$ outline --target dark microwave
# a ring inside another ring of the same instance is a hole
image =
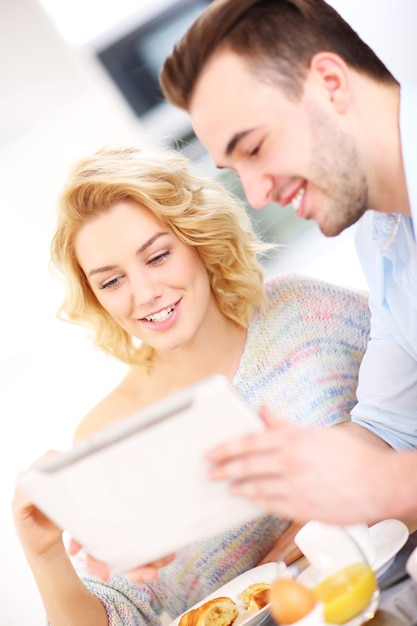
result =
[[[96,51],[96,55],[135,113],[139,117],[146,115],[165,100],[159,86],[159,72],[165,58],[171,51],[174,44],[203,10],[210,4],[210,0],[180,0],[169,6],[152,18],[136,27],[126,34],[110,44]]]

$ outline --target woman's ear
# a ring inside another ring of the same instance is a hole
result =
[[[344,113],[349,105],[351,98],[350,70],[345,61],[337,54],[330,52],[319,52],[311,58],[309,70],[310,76],[315,82],[318,87],[322,89],[325,96],[332,105],[336,112],[340,113]]]

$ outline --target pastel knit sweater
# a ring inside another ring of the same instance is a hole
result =
[[[369,315],[366,297],[362,294],[306,277],[286,275],[267,282],[268,304],[264,311],[255,315],[249,329],[246,345],[233,383],[246,401],[256,410],[264,403],[271,407],[277,416],[295,423],[324,427],[347,420],[356,400],[355,396],[359,366],[368,341],[369,327]],[[75,560],[77,571],[88,588],[99,597],[106,608],[110,626],[129,626],[160,625],[159,615],[164,611],[174,618],[236,576],[253,567],[269,552],[290,522],[267,514],[236,528],[191,545],[180,551],[172,564],[160,570],[158,583],[136,584],[117,574],[105,583],[90,575],[82,558]],[[138,506],[147,506],[141,499],[138,493]]]

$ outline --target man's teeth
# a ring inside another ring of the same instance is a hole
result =
[[[176,306],[172,305],[164,310],[158,312],[147,317],[144,318],[147,320],[153,322],[160,322],[166,320],[170,315]]]
[[[293,206],[294,211],[297,211],[299,208],[303,198],[305,190],[304,188],[301,188],[294,197],[291,202],[292,208]]]

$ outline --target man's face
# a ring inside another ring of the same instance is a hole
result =
[[[231,51],[221,50],[210,60],[200,77],[194,91],[189,112],[195,133],[207,149],[217,166],[234,170],[239,176],[249,203],[255,208],[262,208],[274,201],[284,206],[292,203],[299,217],[315,220],[325,235],[334,236],[358,220],[368,208],[368,190],[358,148],[342,114],[333,107],[331,96],[318,77],[310,72],[305,82],[303,96],[298,100],[290,99],[279,86],[259,80],[241,57]]]

